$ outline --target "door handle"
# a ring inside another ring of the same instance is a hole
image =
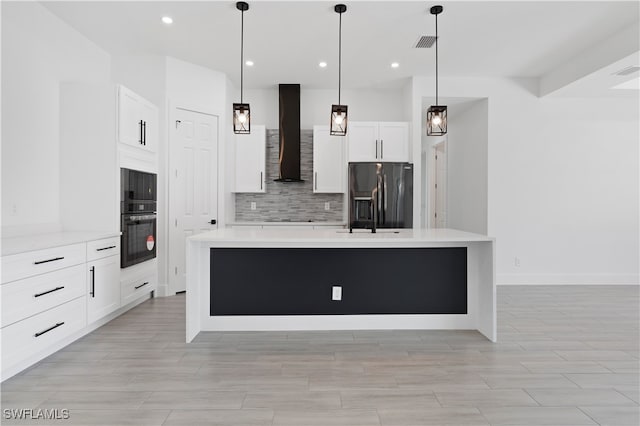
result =
[[[91,272],[91,290],[90,294],[92,298],[95,298],[95,266],[92,266],[90,270]]]
[[[375,157],[377,160],[378,156],[378,141],[376,138],[375,143]]]
[[[139,143],[142,144],[143,144],[143,122],[141,119],[139,122],[140,134]]]
[[[314,178],[315,190],[319,189],[318,188],[318,176],[317,178],[318,173],[316,171],[315,173],[315,180]]]
[[[380,158],[383,159],[383,141],[381,138],[380,143]]]
[[[263,172],[260,172],[260,190],[264,189],[263,188]]]
[[[146,121],[143,121],[143,145],[146,146]]]
[[[216,219],[212,219],[211,221],[210,219],[210,223],[211,225],[215,225],[217,224],[217,220]]]

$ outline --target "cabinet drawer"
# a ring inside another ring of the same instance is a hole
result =
[[[0,287],[0,293],[2,297],[2,327],[6,326],[49,309],[85,294],[86,290],[85,283],[86,275],[84,265],[77,265],[72,267],[33,277],[9,283]]]
[[[44,350],[86,326],[86,300],[83,296],[24,320],[0,329],[2,344],[2,361],[3,369],[8,368]]]
[[[148,293],[153,290],[156,290],[157,284],[157,274],[151,274],[138,278],[121,282],[121,300],[122,298],[121,306],[124,306],[129,303]]]
[[[118,255],[120,252],[120,237],[114,237],[110,238],[87,242],[87,261],[90,261],[114,255]]]
[[[78,244],[70,245],[23,253],[2,257],[2,284],[17,280],[65,268],[86,262],[86,243],[80,243]]]

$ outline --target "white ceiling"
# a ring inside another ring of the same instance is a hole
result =
[[[397,87],[411,75],[434,75],[434,49],[418,49],[412,48],[420,35],[435,35],[434,18],[427,11],[432,4],[443,4],[444,12],[438,17],[440,76],[515,77],[540,77],[601,40],[638,21],[639,5],[638,1],[502,2],[347,1],[348,10],[343,16],[343,88],[382,87]],[[165,2],[161,1],[127,2],[45,2],[44,6],[113,55],[140,54],[168,55],[226,73],[239,86],[240,13],[232,1]],[[299,83],[308,88],[333,88],[337,86],[338,16],[333,10],[335,2],[298,1],[278,2],[249,0],[250,10],[245,13],[245,58],[255,61],[255,67],[245,67],[245,88],[266,88],[281,83]],[[168,26],[161,22],[161,16],[172,16],[174,23]],[[317,66],[322,59],[330,65],[323,70]],[[391,69],[390,62],[400,62],[400,68]]]

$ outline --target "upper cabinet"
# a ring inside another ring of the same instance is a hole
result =
[[[241,193],[264,193],[266,180],[266,130],[264,125],[251,125],[251,134],[236,134],[234,142],[235,148],[235,188],[234,192]]]
[[[157,133],[158,111],[157,107],[132,91],[122,86],[119,86],[118,95],[118,138],[121,143],[146,150],[152,152],[156,152],[157,148]]]
[[[350,122],[347,134],[348,146],[348,162],[405,162],[409,161],[409,143],[408,132],[409,126],[407,122]]]
[[[344,156],[344,137],[338,136],[331,136],[329,126],[321,126],[317,125],[313,127],[313,193],[341,193],[345,192],[344,182],[347,168]]]

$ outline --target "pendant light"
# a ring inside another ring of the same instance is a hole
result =
[[[436,27],[435,25],[436,33],[435,47],[436,57],[436,100],[435,105],[430,106],[427,112],[427,136],[439,136],[447,133],[447,105],[438,105],[438,34],[437,17],[443,10],[443,6],[437,5],[430,8],[430,13],[435,16]]]
[[[241,68],[241,85],[240,90],[241,98],[240,103],[233,103],[233,125],[234,133],[239,134],[250,134],[250,107],[248,103],[243,103],[243,71],[244,67],[243,54],[243,40],[244,30],[243,26],[244,20],[244,12],[249,9],[248,3],[242,1],[236,2],[236,8],[241,11],[241,62],[240,60]]]
[[[343,4],[338,4],[334,6],[334,11],[339,14],[340,18],[339,23],[339,62],[338,60],[339,67],[338,104],[333,104],[331,109],[330,134],[337,136],[342,136],[346,135],[348,122],[347,115],[347,105],[341,105],[341,31],[342,13],[346,12],[347,6]]]

